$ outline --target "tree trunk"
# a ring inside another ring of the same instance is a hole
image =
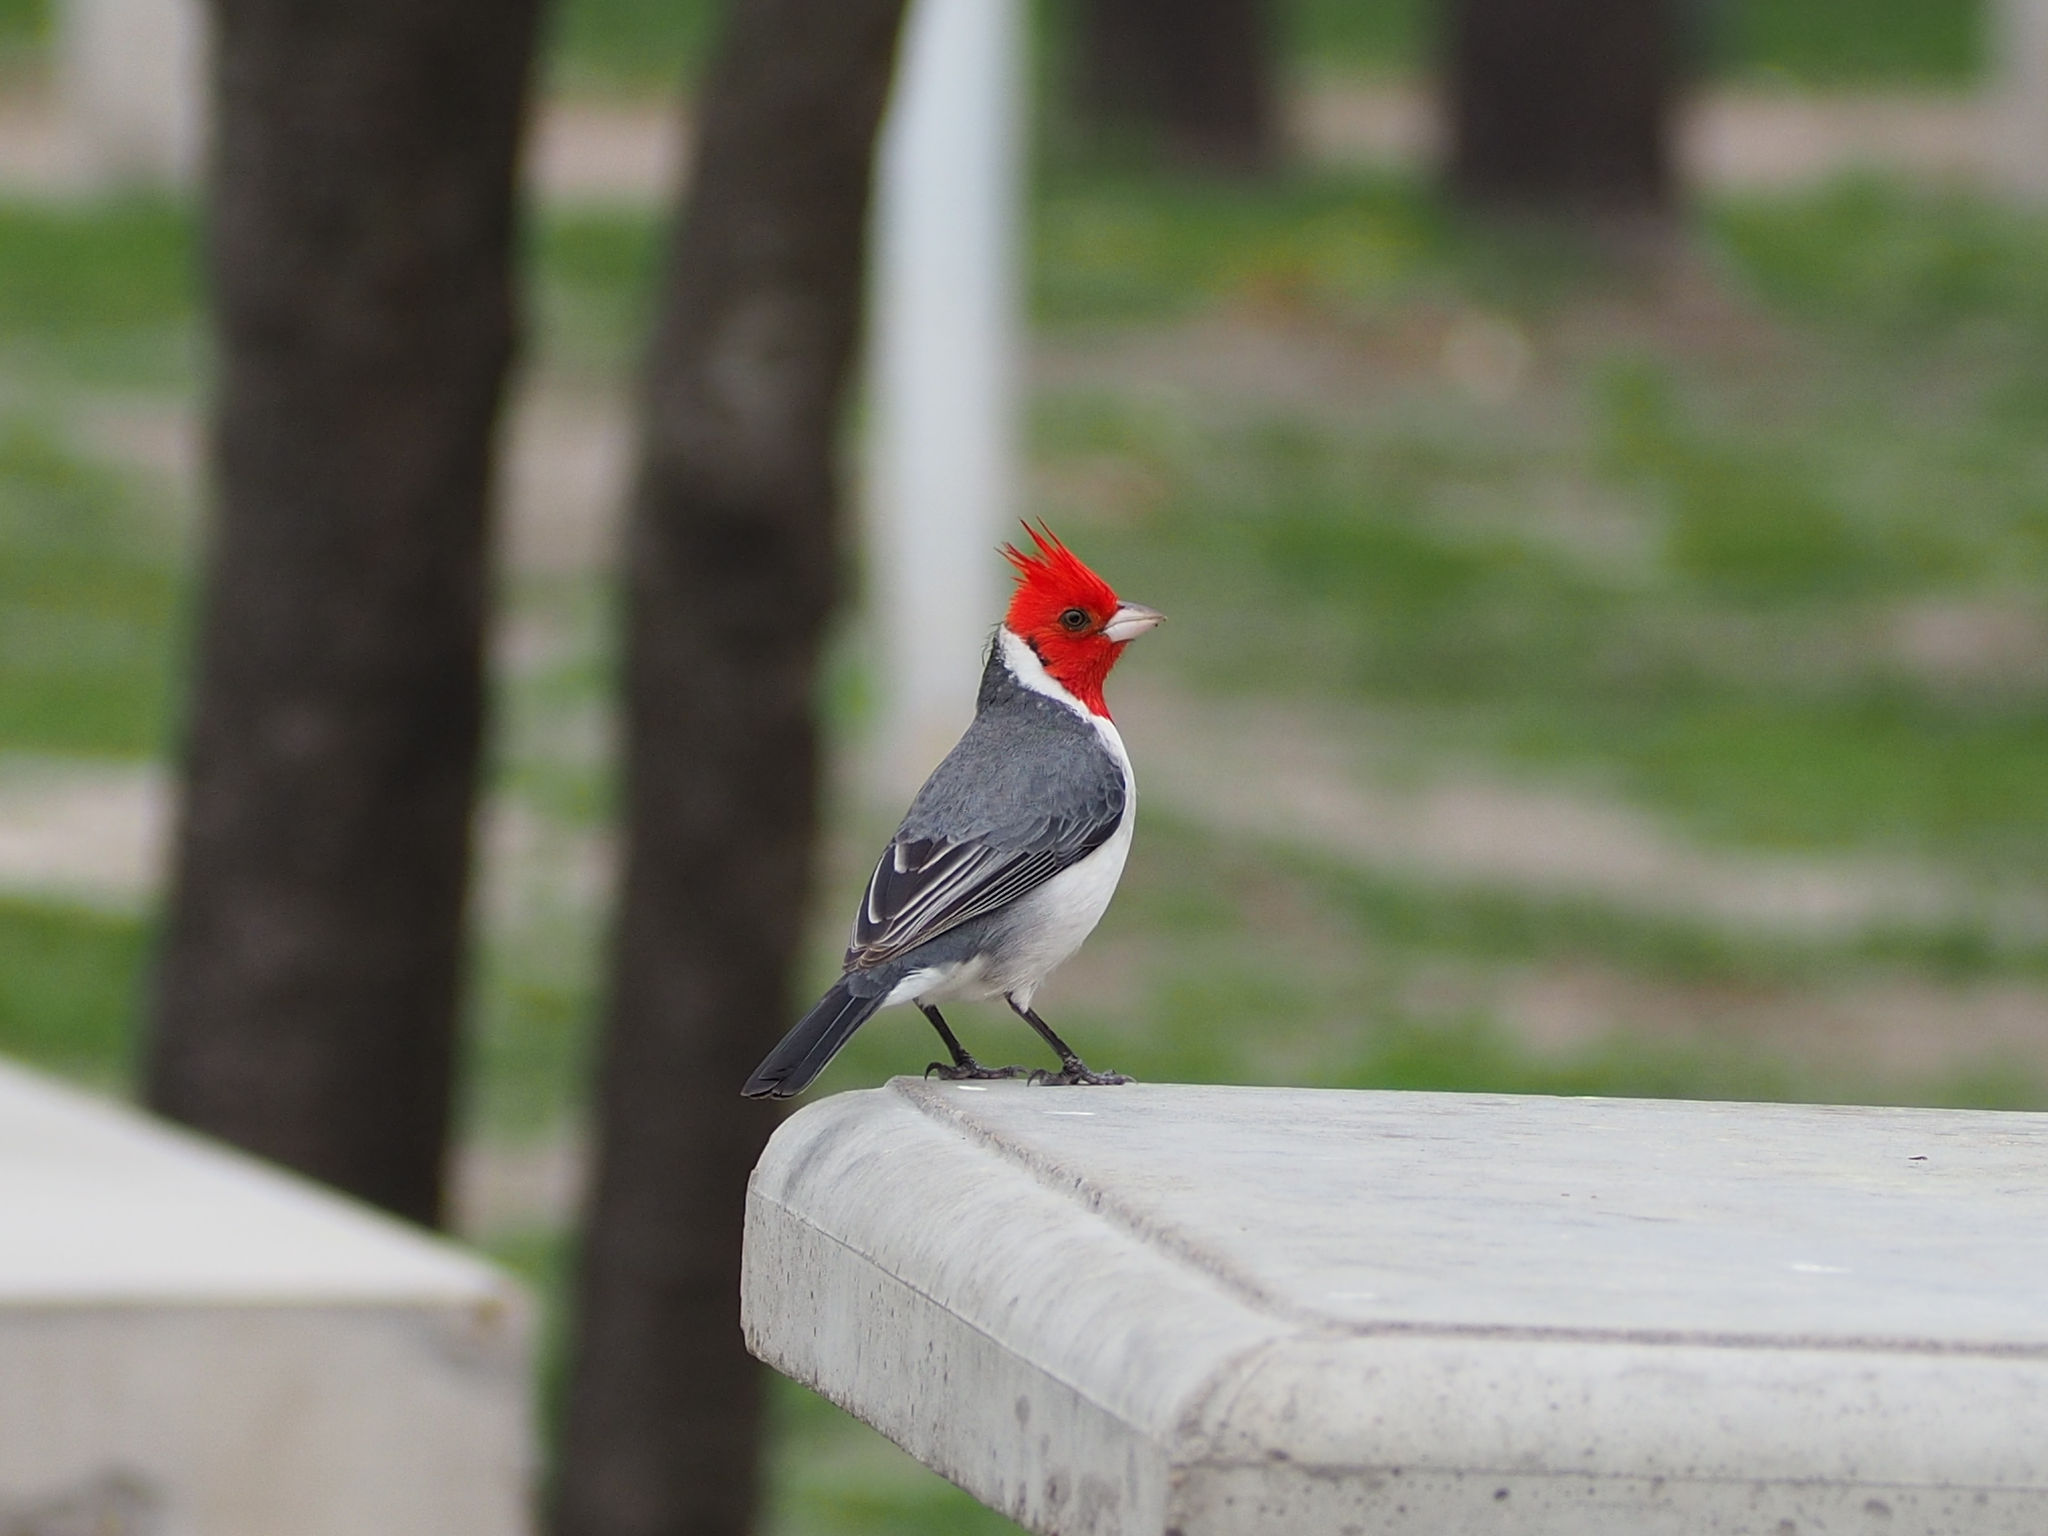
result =
[[[1675,0],[1453,0],[1450,10],[1449,85],[1452,131],[1451,180],[1455,190],[1472,201],[1495,205],[1621,212],[1655,211],[1667,203],[1671,189],[1671,112],[1677,51]]]
[[[208,202],[210,266],[220,370],[211,448],[218,496],[168,927],[157,983],[146,1097],[161,1111],[424,1223],[439,1220],[481,702],[486,520],[491,442],[514,332],[510,277],[515,155],[533,46],[536,0],[219,0],[214,9],[214,144]]]
[[[1099,135],[1152,144],[1180,163],[1200,168],[1253,172],[1270,166],[1278,157],[1274,48],[1268,0],[1084,0],[1079,9],[1077,92],[1083,117]]]
[[[736,1314],[744,1185],[774,1118],[737,1094],[743,1079],[792,1017],[791,971],[801,938],[815,819],[817,661],[834,590],[839,541],[834,446],[858,328],[873,146],[893,67],[902,0],[737,0],[703,100],[692,192],[671,252],[645,383],[642,455],[628,540],[626,860],[601,1087],[597,1176],[585,1235],[555,1530],[563,1536],[739,1536],[753,1525],[762,1380],[743,1348]]]

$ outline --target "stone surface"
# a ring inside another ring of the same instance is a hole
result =
[[[1065,1090],[903,1081],[814,1103],[779,1130],[750,1190],[742,1320],[756,1354],[860,1415],[920,1459],[1035,1532],[1100,1536],[1450,1536],[1470,1532],[1694,1536],[1706,1532],[2033,1532],[2048,1526],[2048,1115],[1948,1111],[1163,1086]]]
[[[150,1536],[359,1536],[366,1532],[433,1532],[437,1536],[512,1536],[526,1530],[532,1437],[528,1406],[529,1315],[523,1296],[496,1270],[452,1246],[294,1178],[137,1115],[0,1064],[0,1532],[87,1531]]]

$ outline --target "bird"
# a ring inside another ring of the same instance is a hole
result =
[[[950,1060],[930,1063],[926,1075],[954,1081],[1024,1077],[1040,1085],[1114,1085],[1132,1081],[1121,1073],[1092,1071],[1031,1006],[1047,975],[1074,953],[1102,918],[1121,876],[1132,840],[1137,793],[1130,758],[1104,699],[1104,682],[1129,642],[1163,622],[1164,614],[1119,596],[1042,523],[1023,526],[1033,549],[1001,546],[1017,582],[986,653],[973,721],[918,792],[871,876],[854,920],[840,978],[771,1051],[741,1090],[749,1098],[791,1098],[806,1089],[859,1027],[882,1007],[914,1003],[937,1032]],[[984,1066],[962,1045],[937,1005],[1001,997],[1058,1056],[1058,1071]]]

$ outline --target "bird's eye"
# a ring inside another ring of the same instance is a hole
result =
[[[1070,633],[1079,633],[1089,627],[1090,621],[1088,614],[1082,609],[1077,607],[1068,609],[1059,616],[1059,622],[1064,629]]]

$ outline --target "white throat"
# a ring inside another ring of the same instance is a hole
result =
[[[1007,627],[1003,625],[998,631],[997,642],[1003,662],[1014,678],[1027,689],[1053,699],[1086,718],[1095,718],[1092,712],[1060,682],[1053,678],[1031,646]]]
[[[1061,704],[1089,723],[1122,769],[1127,793],[1126,824],[1135,805],[1135,779],[1129,756],[1117,728],[1111,720],[1089,709],[1061,683],[1050,675],[1033,649],[1006,626],[998,630],[997,643],[1004,665],[1021,686]]]

